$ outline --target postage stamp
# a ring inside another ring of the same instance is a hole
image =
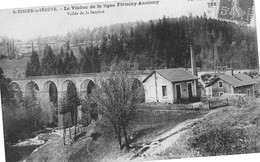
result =
[[[219,5],[218,15],[217,18],[222,19],[235,21],[247,23],[251,23],[250,22],[252,18],[253,8],[254,3],[253,0],[220,0]]]

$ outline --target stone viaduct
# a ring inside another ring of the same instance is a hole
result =
[[[22,98],[23,98],[30,93],[30,86],[33,85],[38,99],[39,104],[41,107],[44,115],[43,120],[46,123],[51,123],[53,120],[53,115],[54,109],[53,104],[50,99],[50,87],[51,85],[56,87],[57,91],[57,95],[58,101],[62,96],[63,93],[67,91],[68,85],[69,83],[73,83],[77,90],[80,96],[85,93],[90,93],[92,88],[94,85],[98,85],[98,83],[95,83],[96,77],[100,77],[101,73],[89,73],[85,74],[78,74],[60,75],[38,76],[34,76],[23,78],[15,78],[11,79],[11,85],[14,92],[22,92]],[[151,73],[149,72],[139,71],[136,76],[136,80],[137,79],[141,82]],[[62,124],[62,116],[58,114],[58,121],[60,127]],[[78,115],[80,119],[82,118],[82,114],[80,110]],[[105,73],[102,77],[107,77]]]

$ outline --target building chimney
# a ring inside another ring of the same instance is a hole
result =
[[[191,62],[191,66],[192,74],[196,76],[197,76],[197,72],[196,61],[194,54],[193,48],[191,43],[190,45],[190,52]]]
[[[233,68],[226,68],[226,74],[229,75],[233,76]]]

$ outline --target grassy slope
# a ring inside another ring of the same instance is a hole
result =
[[[101,122],[95,126],[90,126],[86,131],[87,134],[78,139],[76,142],[73,142],[69,145],[63,146],[62,139],[58,139],[54,142],[50,143],[41,147],[28,158],[28,161],[42,161],[46,160],[55,162],[60,161],[79,161],[83,162],[85,161],[89,162],[96,161],[122,161],[122,159],[128,159],[134,154],[134,150],[129,153],[123,152],[118,151],[119,149],[117,141],[115,137],[114,133],[108,130]],[[134,137],[132,145],[135,145],[141,143],[148,143],[152,141],[158,136],[167,131],[171,129],[177,124],[191,118],[196,118],[200,116],[206,112],[184,111],[153,111],[140,111],[137,116],[136,121],[129,130],[129,131]],[[97,140],[93,140],[89,135],[94,131],[102,134]],[[66,142],[69,143],[68,137]]]
[[[260,109],[259,105],[250,105],[245,108],[238,108],[234,106],[225,107],[209,111],[158,111],[154,110],[150,111],[145,110],[138,113],[136,121],[129,130],[133,138],[132,146],[154,142],[159,137],[163,134],[170,132],[174,128],[183,123],[191,119],[192,124],[185,129],[177,133],[176,139],[160,152],[152,155],[145,157],[141,155],[133,160],[155,160],[166,159],[183,158],[205,156],[205,152],[201,152],[201,150],[194,148],[189,144],[191,137],[195,136],[194,131],[199,129],[202,133],[206,130],[213,130],[218,127],[241,127],[246,129],[250,135],[252,144],[256,144],[259,151],[260,145],[259,140],[254,138],[258,134],[256,134],[259,124]],[[120,152],[117,141],[113,132],[109,130],[100,122],[98,124],[90,126],[86,130],[86,135],[80,137],[77,141],[65,146],[62,143],[62,139],[58,139],[54,142],[43,146],[36,152],[35,152],[27,159],[30,161],[41,161],[45,160],[52,161],[86,161],[90,162],[99,161],[103,162],[116,161],[128,161],[137,154],[138,148],[134,148],[128,153],[124,151]],[[92,132],[99,132],[101,136],[97,140],[93,140],[90,136]],[[248,152],[253,151],[248,148]],[[66,143],[69,143],[68,138]]]
[[[260,151],[259,126],[260,108],[259,104],[257,105],[249,105],[244,108],[239,108],[232,106],[221,108],[210,114],[205,116],[205,117],[194,125],[193,128],[188,131],[180,138],[170,147],[164,151],[157,155],[156,159],[167,159],[182,158],[197,157],[204,156],[213,155],[212,152],[207,152],[201,148],[197,148],[191,147],[192,137],[198,136],[202,134],[206,135],[206,132],[218,129],[219,130],[225,130],[227,127],[227,130],[238,128],[243,130],[246,132],[245,136],[245,140],[248,145],[242,145],[246,150],[238,149],[234,148],[234,150],[227,152],[222,152],[218,151],[217,155],[229,154],[240,153],[255,153]],[[221,139],[222,140],[224,136],[219,136],[215,134],[214,138],[209,144],[215,146],[211,149],[220,148],[224,146],[216,146],[220,143],[214,143],[213,141]],[[239,146],[239,141],[235,141],[234,146]],[[233,133],[230,138],[234,137]],[[198,134],[194,133],[197,132]]]

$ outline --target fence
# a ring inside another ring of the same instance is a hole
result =
[[[193,110],[197,109],[192,105],[188,104],[174,104],[158,103],[148,103],[150,104],[145,104],[141,105],[142,109],[141,107],[142,111],[143,109],[147,109],[152,110],[150,109],[159,110]]]
[[[228,99],[224,99],[222,100],[210,100],[208,101],[209,105],[209,109],[212,109],[225,106],[228,106],[229,102],[228,103]]]

